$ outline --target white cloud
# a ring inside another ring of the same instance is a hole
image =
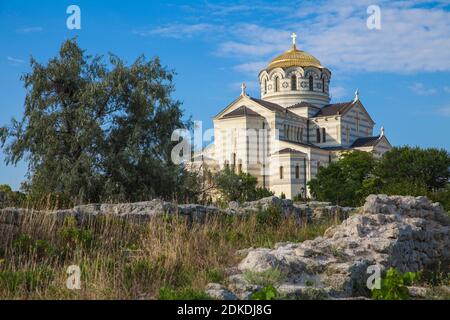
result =
[[[36,26],[32,27],[24,27],[16,30],[16,32],[21,33],[33,33],[42,32],[43,30],[43,28],[39,26]]]
[[[437,93],[437,90],[434,88],[430,88],[426,87],[423,83],[416,83],[409,87],[414,93],[415,93],[419,95],[426,96],[433,95]]]
[[[217,27],[213,25],[205,23],[201,23],[197,24],[174,24],[160,27],[148,28],[133,31],[133,33],[144,37],[152,36],[156,35],[166,37],[179,39],[182,38],[191,37],[195,35],[201,34],[206,32],[217,31]]]
[[[437,113],[442,116],[449,117],[450,117],[450,107],[447,107],[439,109]]]
[[[234,70],[251,75],[253,75],[257,74],[266,66],[267,62],[265,61],[257,61],[255,62],[245,63],[234,66]]]
[[[217,45],[215,52],[218,56],[230,57],[238,61],[236,68],[245,72],[261,61],[269,62],[274,56],[290,48],[290,32],[298,33],[298,47],[316,56],[325,66],[340,73],[367,72],[381,72],[404,73],[430,71],[450,71],[450,61],[448,52],[450,52],[450,12],[444,8],[449,2],[442,0],[413,0],[409,1],[393,0],[380,0],[376,2],[381,7],[381,30],[368,30],[366,23],[368,18],[367,7],[373,4],[373,0],[318,0],[302,2],[295,7],[291,5],[277,6],[281,14],[273,14],[274,7],[260,5],[253,6],[259,16],[263,13],[272,15],[271,21],[254,23],[250,18],[248,23],[234,23],[229,21],[244,21],[240,13],[249,11],[252,6],[244,5],[231,6],[206,4],[203,17],[199,12],[199,20],[204,19],[209,23],[177,24],[134,32],[144,36],[155,35],[176,38],[213,34]],[[229,19],[226,23],[214,21],[212,15],[233,15],[241,19]]]
[[[330,92],[332,99],[341,99],[347,96],[347,89],[346,91],[345,87],[339,86],[331,86],[330,88]]]
[[[447,55],[450,50],[450,12],[437,8],[417,8],[414,2],[406,4],[395,1],[389,2],[381,0],[381,30],[369,30],[366,25],[367,15],[366,11],[367,7],[372,1],[355,2],[347,0],[321,1],[309,2],[299,8],[296,22],[287,24],[278,28],[265,28],[254,25],[240,29],[239,40],[229,41],[220,48],[231,56],[242,52],[251,56],[260,57],[271,52],[285,50],[289,47],[289,33],[295,31],[299,35],[298,42],[298,47],[312,54],[321,60],[322,64],[340,71],[362,71],[403,73],[407,72],[428,71],[450,71],[450,60]]]
[[[7,60],[13,65],[19,65],[25,63],[25,61],[21,59],[16,58],[9,56],[8,55]]]

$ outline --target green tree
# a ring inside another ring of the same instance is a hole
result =
[[[449,183],[450,175],[450,155],[446,150],[433,148],[424,149],[417,147],[402,146],[404,147],[396,147],[384,154],[381,160],[376,167],[375,171],[375,175],[381,179],[383,184],[392,190],[386,190],[391,193],[397,184],[400,192],[405,193],[413,193],[422,192],[424,188],[429,191],[437,190],[444,187]]]
[[[26,196],[23,192],[13,191],[12,188],[8,185],[0,185],[0,206],[7,207],[16,207],[24,205],[24,204],[26,200]]]
[[[72,200],[97,201],[102,199],[123,200],[138,200],[156,196],[171,197],[183,175],[183,169],[170,162],[170,153],[174,143],[170,140],[173,130],[187,127],[189,123],[182,120],[182,113],[179,102],[172,99],[170,95],[173,91],[173,72],[162,67],[158,58],[148,61],[142,56],[129,66],[118,57],[110,54],[107,60],[100,56],[90,57],[80,48],[75,40],[69,40],[62,44],[59,54],[44,65],[31,58],[31,71],[22,77],[27,91],[23,119],[13,120],[11,125],[0,128],[0,141],[6,155],[6,164],[14,164],[23,159],[28,160],[29,172],[27,187],[32,197],[44,197],[55,192]]]
[[[349,206],[359,206],[369,191],[364,186],[364,181],[370,176],[376,163],[371,153],[359,151],[354,151],[343,154],[339,160],[330,164],[326,167],[320,169],[316,177],[309,182],[309,186],[313,197],[320,201],[329,201],[340,205]]]
[[[247,173],[242,172],[238,174],[235,173],[231,170],[226,168],[220,171],[215,174],[214,179],[216,187],[219,191],[225,201],[238,201],[240,202],[256,200],[265,197],[271,196],[274,194],[270,190],[263,188],[257,188],[257,179],[253,176]]]

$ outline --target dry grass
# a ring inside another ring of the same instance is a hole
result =
[[[145,224],[137,224],[116,218],[108,217],[93,219],[80,225],[73,219],[67,219],[61,224],[51,215],[38,214],[30,215],[17,230],[0,234],[0,299],[131,299],[142,298],[157,299],[164,290],[176,293],[189,291],[190,295],[181,297],[188,298],[195,296],[192,292],[200,292],[208,282],[224,282],[227,274],[227,269],[236,265],[240,258],[234,254],[237,250],[254,246],[272,247],[276,242],[291,241],[301,241],[321,235],[335,221],[319,224],[303,224],[293,218],[283,218],[274,210],[244,217],[215,215],[207,217],[206,221],[191,223],[180,217],[158,217]],[[79,265],[82,271],[82,290],[67,290],[66,285],[67,276],[66,271],[69,265]]]

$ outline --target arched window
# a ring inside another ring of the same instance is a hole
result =
[[[299,165],[296,165],[295,170],[295,178],[298,179],[299,179],[300,175],[299,169]]]
[[[323,78],[322,81],[322,92],[325,92],[325,78]]]
[[[265,79],[264,82],[264,94],[268,93],[267,92],[267,79]]]
[[[283,179],[283,166],[280,166],[279,170],[280,178],[281,179]]]
[[[314,90],[314,84],[313,77],[311,74],[309,77],[309,90],[312,91]]]
[[[278,92],[279,90],[279,78],[277,75],[274,79],[274,82],[275,92]]]
[[[326,142],[326,129],[324,128],[322,128],[322,142]]]
[[[319,143],[321,142],[321,137],[320,128],[316,128],[316,142]]]
[[[295,74],[291,76],[291,89],[292,91],[296,91],[297,89],[297,78]]]

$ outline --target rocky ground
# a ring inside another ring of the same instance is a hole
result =
[[[344,218],[348,217],[352,212],[356,212],[358,209],[354,208],[335,206],[325,202],[294,203],[290,200],[283,199],[273,196],[250,202],[245,202],[241,204],[234,202],[230,202],[228,208],[222,209],[215,206],[209,206],[194,204],[178,204],[157,199],[145,202],[133,203],[111,204],[92,204],[77,206],[71,209],[43,211],[41,213],[55,215],[58,219],[62,221],[67,217],[73,217],[80,221],[87,219],[91,219],[100,216],[111,216],[118,217],[139,222],[145,222],[156,216],[177,214],[198,221],[202,219],[209,214],[222,214],[237,215],[250,214],[262,210],[266,210],[270,205],[280,206],[283,215],[293,215],[300,218],[319,221],[328,217]],[[22,219],[32,212],[37,213],[26,209],[9,208],[5,208],[0,211],[0,227],[6,225],[19,225]]]
[[[266,272],[276,276],[276,290],[286,298],[305,299],[343,299],[366,296],[368,292],[366,284],[367,278],[371,275],[368,271],[369,266],[378,266],[382,272],[392,266],[402,272],[422,270],[440,264],[448,268],[450,259],[450,242],[449,238],[450,224],[449,216],[438,203],[431,203],[426,197],[411,197],[370,195],[363,208],[346,208],[318,202],[298,203],[273,197],[265,198],[257,201],[242,203],[231,202],[225,210],[217,207],[192,204],[181,205],[156,199],[148,202],[117,204],[94,204],[78,206],[67,210],[44,211],[38,212],[25,209],[7,208],[0,210],[0,235],[14,235],[26,217],[37,214],[50,215],[57,223],[61,223],[68,217],[73,217],[80,223],[86,220],[104,216],[118,217],[140,223],[162,215],[180,215],[192,221],[201,221],[206,216],[215,214],[242,215],[255,213],[273,206],[280,207],[283,215],[296,217],[307,223],[330,219],[344,220],[342,224],[328,229],[323,236],[300,243],[279,243],[273,248],[252,248],[241,250],[235,254],[242,256],[242,261],[229,271],[227,279],[222,284],[210,283],[205,290],[210,296],[221,299],[247,299],[264,285],[254,277],[248,277],[249,273],[257,274]],[[412,296],[424,296],[424,289],[415,287],[410,290]],[[0,237],[2,241],[11,242],[7,237]]]
[[[284,243],[276,245],[275,249],[259,248],[240,251],[245,257],[227,280],[227,286],[212,283],[207,286],[206,291],[210,295],[220,299],[248,299],[250,295],[261,288],[261,284],[251,283],[246,276],[246,272],[266,272],[270,270],[278,270],[282,275],[283,282],[277,284],[278,292],[288,298],[348,298],[364,295],[367,291],[366,282],[369,275],[368,266],[379,266],[382,271],[392,267],[402,272],[423,270],[430,266],[444,264],[448,267],[450,259],[450,242],[449,238],[450,224],[449,217],[440,204],[432,204],[426,197],[408,197],[377,195],[372,195],[367,198],[361,214],[352,215],[341,224],[326,231],[324,236],[301,243]],[[412,295],[420,295],[421,288],[411,288]]]

